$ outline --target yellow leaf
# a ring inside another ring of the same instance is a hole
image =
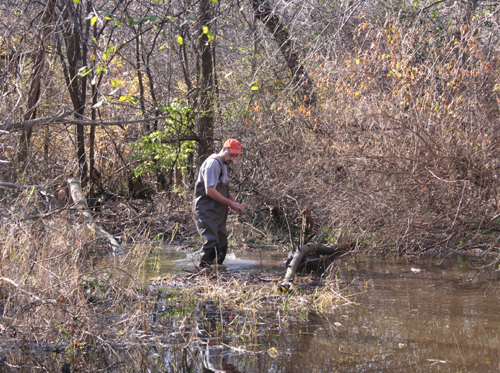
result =
[[[91,26],[94,26],[97,21],[97,16],[95,16],[91,18]]]
[[[177,39],[178,44],[181,45],[183,44],[183,38],[180,36],[178,36]]]
[[[359,65],[360,61],[360,59],[356,59],[355,63],[356,61],[356,65]]]

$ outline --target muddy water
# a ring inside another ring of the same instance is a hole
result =
[[[140,275],[140,280],[144,281],[152,277],[166,273],[177,274],[189,272],[193,272],[198,261],[199,255],[197,252],[189,252],[166,248],[168,249],[159,250],[152,254],[147,260]],[[283,270],[283,262],[286,254],[267,251],[262,250],[236,254],[233,252],[229,252],[224,260],[224,264],[229,272],[236,270],[251,272],[262,271],[278,271]]]
[[[176,331],[181,323],[173,317],[165,317],[165,332],[160,343],[147,348],[127,348],[113,351],[87,352],[73,360],[82,362],[79,371],[105,370],[109,372],[157,371],[166,372],[281,372],[285,373],[306,372],[500,372],[500,286],[498,273],[490,269],[480,269],[475,261],[456,256],[430,259],[417,263],[402,263],[396,260],[383,261],[373,258],[343,261],[339,265],[338,277],[346,286],[343,294],[353,298],[355,305],[338,307],[325,316],[309,314],[307,321],[292,320],[276,328],[260,328],[256,336],[250,339],[227,339],[205,338],[202,343],[188,344],[178,338]],[[284,271],[282,261],[284,254],[273,254],[262,252],[230,255],[226,263],[229,270],[248,271]],[[163,250],[150,258],[145,267],[144,278],[167,272],[181,273],[192,270],[195,259],[185,253],[169,250]],[[61,355],[33,354],[23,351],[34,368],[24,371],[36,371],[40,362],[51,371],[58,371],[66,358]],[[14,351],[8,356],[0,350],[0,362],[3,355],[14,364],[18,362]]]
[[[348,290],[354,294],[356,287],[361,291],[355,296],[358,306],[340,310],[326,320],[318,319],[313,333],[302,336],[293,344],[298,349],[301,344],[311,346],[310,351],[316,350],[313,361],[323,361],[316,365],[319,371],[329,371],[319,368],[329,366],[332,372],[336,369],[343,372],[408,372],[419,371],[468,372],[500,372],[500,289],[496,272],[475,270],[472,263],[459,257],[450,257],[444,260],[438,259],[417,264],[403,264],[395,262],[384,264],[377,260],[367,260],[345,264],[341,276],[353,284]]]
[[[384,262],[374,258],[342,262],[339,267],[339,278],[349,285],[345,290],[356,301],[355,305],[332,310],[329,317],[310,315],[307,323],[290,323],[279,330],[270,330],[260,335],[248,345],[229,343],[229,347],[221,347],[222,341],[214,341],[211,354],[220,360],[219,371],[226,364],[231,363],[243,372],[416,372],[500,372],[500,287],[497,273],[489,269],[480,269],[481,263],[457,256],[429,259],[413,264],[392,260]],[[226,263],[230,269],[253,271],[274,269],[283,272],[283,255],[261,252],[257,253],[231,255]],[[164,271],[178,272],[192,269],[193,259],[184,254],[171,252],[156,260],[156,267]]]
[[[500,287],[497,273],[489,269],[480,269],[481,263],[458,256],[450,256],[424,260],[418,263],[402,263],[397,260],[382,261],[374,258],[367,258],[357,261],[343,261],[339,267],[339,278],[349,285],[345,290],[357,303],[353,306],[341,307],[332,311],[329,316],[310,315],[307,323],[290,323],[279,330],[271,330],[258,336],[249,346],[235,345],[223,348],[219,340],[213,349],[220,360],[219,370],[229,362],[246,372],[302,372],[306,371],[323,372],[412,372],[416,371],[471,372],[500,372]],[[255,271],[273,269],[283,271],[283,255],[261,253],[232,255],[227,262],[229,269]],[[160,261],[162,270],[178,271],[189,270],[192,265],[192,259],[181,253],[169,253]],[[268,353],[262,354],[263,347]]]

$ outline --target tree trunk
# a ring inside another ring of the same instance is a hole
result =
[[[91,100],[92,104],[91,111],[91,117],[92,123],[90,127],[89,140],[89,178],[90,184],[89,197],[91,201],[91,205],[95,206],[95,188],[99,181],[97,171],[95,167],[95,137],[96,125],[94,124],[97,120],[97,110],[96,105],[98,101],[97,98],[98,93],[97,86],[95,71],[96,66],[95,61],[92,61],[92,68],[94,72],[94,77],[91,82]],[[93,32],[94,38],[98,39],[97,38],[97,28],[94,24]],[[94,56],[97,52],[97,48],[94,43],[93,52]]]
[[[40,49],[34,59],[34,68],[31,80],[30,88],[28,94],[27,110],[23,117],[24,122],[36,118],[36,108],[40,95],[40,85],[45,59],[45,50],[49,35],[52,28],[51,25],[57,0],[49,0],[46,5],[41,21],[42,25],[42,30],[40,44]],[[23,166],[29,154],[30,143],[32,132],[32,127],[23,129],[19,140],[18,161]]]
[[[136,33],[135,31],[135,50],[136,64],[135,68],[137,76],[138,81],[139,95],[139,102],[143,116],[146,118],[149,116],[146,110],[145,101],[145,92],[141,67],[141,33],[142,35],[140,24]],[[151,128],[149,122],[145,122],[143,126],[143,134],[148,134],[151,132]]]
[[[214,116],[214,93],[213,70],[213,61],[212,50],[209,38],[208,33],[202,31],[199,39],[200,55],[199,105],[199,116],[197,124],[197,133],[200,140],[198,150],[198,164],[201,164],[209,155],[213,153],[213,138]],[[200,0],[200,29],[205,26],[209,27],[212,17],[211,0]]]
[[[84,33],[82,27],[81,5],[76,5],[76,10],[73,0],[66,0],[66,5],[63,12],[63,16],[66,22],[63,28],[63,33],[66,49],[66,60],[62,60],[64,68],[65,78],[75,114],[75,119],[79,120],[83,118],[85,110],[87,76],[81,76],[78,71],[81,67],[86,66],[87,54],[87,48],[85,36],[88,37],[90,26],[90,19],[85,20],[86,30]],[[81,182],[84,189],[87,186],[89,178],[87,161],[85,151],[85,133],[84,126],[76,123],[77,157]],[[90,3],[86,3],[90,7]]]
[[[280,52],[283,56],[292,75],[292,80],[294,84],[298,89],[299,95],[299,99],[305,106],[312,107],[316,105],[317,99],[312,79],[309,75],[303,64],[300,63],[299,55],[294,49],[288,31],[280,18],[273,10],[267,0],[252,0],[255,17],[261,21],[272,35],[279,47]]]

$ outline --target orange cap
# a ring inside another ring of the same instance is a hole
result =
[[[234,139],[229,139],[224,143],[223,147],[228,148],[232,153],[237,154],[241,154],[242,152],[242,148],[241,144],[238,140]]]

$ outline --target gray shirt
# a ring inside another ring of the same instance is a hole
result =
[[[205,188],[212,187],[216,187],[219,182],[226,184],[228,183],[228,176],[227,165],[223,163],[222,159],[216,154],[212,154],[202,165],[199,172],[197,182],[198,183],[204,182]],[[215,158],[218,158],[218,162]],[[220,169],[222,164],[222,170]]]

